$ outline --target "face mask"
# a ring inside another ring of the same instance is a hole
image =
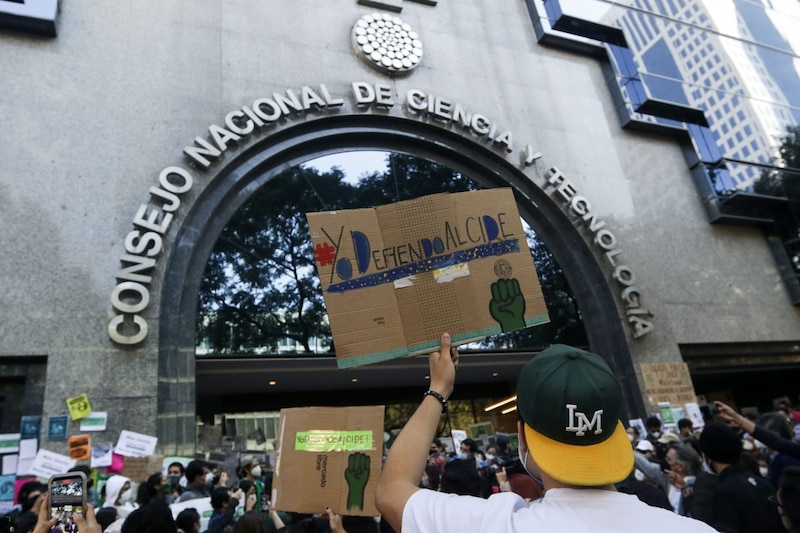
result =
[[[493,454],[487,454],[486,456],[486,460],[491,461],[496,459],[496,456]]]
[[[428,477],[426,476],[421,479],[421,485],[425,488],[429,488],[430,486],[430,481]]]
[[[759,472],[762,477],[766,478],[768,474],[768,467],[759,467]]]
[[[659,438],[662,434],[662,432],[660,431],[653,431],[652,434],[654,437]]]
[[[543,489],[543,484],[542,480],[529,471],[527,465],[527,461],[529,450],[526,450],[524,457],[520,454],[521,449],[518,449],[518,456],[523,468],[528,475],[536,482],[540,489]]]
[[[258,478],[261,476],[262,472],[262,470],[260,466],[255,466],[251,471],[251,473],[254,478]]]
[[[214,474],[209,472],[209,473],[206,474],[204,480],[206,485],[212,485],[213,483]]]
[[[169,483],[173,486],[177,487],[180,483],[181,476],[177,475],[173,475],[168,477]]]
[[[457,456],[458,459],[464,460],[468,458],[468,454],[463,452],[460,452]]]
[[[637,469],[636,469],[634,473],[635,479],[639,481],[643,481],[645,480],[645,476],[644,473]]]

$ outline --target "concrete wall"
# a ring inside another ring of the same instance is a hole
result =
[[[788,340],[800,338],[798,310],[789,304],[763,235],[757,230],[709,226],[678,143],[673,139],[621,130],[599,61],[537,45],[524,2],[513,0],[440,2],[436,7],[406,2],[400,17],[418,32],[426,48],[422,66],[406,77],[391,80],[362,63],[351,50],[350,31],[358,17],[375,11],[350,0],[328,3],[306,0],[281,1],[143,0],[135,3],[99,2],[63,2],[57,39],[0,31],[0,118],[0,228],[0,356],[48,356],[44,414],[66,413],[64,398],[86,392],[98,409],[110,411],[109,430],[97,437],[111,441],[121,428],[152,434],[156,432],[159,299],[164,260],[160,257],[151,286],[150,332],[144,345],[126,350],[108,341],[107,324],[113,313],[109,300],[132,219],[164,167],[175,164],[194,169],[195,187],[182,199],[187,208],[225,163],[224,158],[206,172],[189,166],[181,151],[197,136],[205,137],[209,123],[221,124],[225,114],[271,93],[324,83],[336,95],[347,95],[352,81],[390,84],[399,98],[412,87],[456,101],[514,132],[515,145],[529,144],[544,156],[524,172],[538,184],[552,165],[573,181],[617,238],[624,260],[636,274],[644,305],[654,314],[655,331],[629,343],[635,361],[678,361],[680,343]],[[228,159],[269,133],[264,131],[231,148]],[[164,257],[181,225],[182,211],[169,228]],[[415,120],[398,104],[387,113]],[[346,102],[339,113],[364,113]],[[311,120],[324,114],[311,114],[293,120]]]

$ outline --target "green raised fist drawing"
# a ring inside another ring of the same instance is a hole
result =
[[[526,305],[524,297],[522,294],[518,280],[514,278],[508,279],[499,279],[491,285],[492,298],[489,303],[490,314],[501,326],[502,332],[508,332],[524,328],[525,324],[524,316]]]
[[[348,459],[348,466],[345,470],[344,475],[348,486],[347,509],[349,510],[356,507],[362,511],[364,507],[364,496],[366,485],[368,481],[370,473],[370,457],[362,452],[351,453]]]

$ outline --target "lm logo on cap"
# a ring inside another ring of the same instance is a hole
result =
[[[576,434],[576,436],[584,436],[586,431],[589,431],[596,427],[593,434],[598,434],[602,433],[602,419],[603,409],[595,411],[591,421],[584,412],[576,411],[578,405],[570,404],[566,404],[569,414],[569,424],[565,429]]]

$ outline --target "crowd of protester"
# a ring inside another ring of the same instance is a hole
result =
[[[635,465],[626,479],[615,484],[616,491],[633,495],[646,504],[701,521],[722,532],[800,532],[800,443],[794,441],[800,417],[789,407],[755,418],[743,416],[727,405],[717,401],[714,418],[698,429],[686,418],[666,430],[657,416],[646,419],[647,433],[642,436],[634,426],[627,429]],[[80,533],[178,533],[300,533],[386,533],[394,530],[381,518],[342,516],[328,508],[315,515],[277,512],[266,499],[271,490],[271,473],[256,459],[246,459],[235,474],[235,482],[213,462],[170,463],[165,473],[157,472],[138,484],[119,474],[109,477],[98,494],[89,483],[87,516],[74,518]],[[465,439],[458,444],[458,450],[446,450],[441,440],[434,439],[418,487],[438,492],[484,498],[503,492],[512,492],[532,503],[543,497],[543,487],[525,468],[517,451],[506,435],[500,435],[482,449],[475,440]],[[56,531],[67,531],[49,521],[47,485],[31,480],[19,492],[17,509],[7,518],[18,533]],[[90,474],[87,467],[76,468]]]

